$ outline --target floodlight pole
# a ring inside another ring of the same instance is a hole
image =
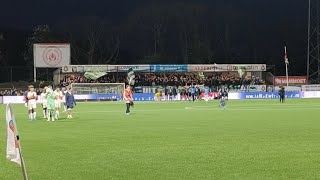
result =
[[[33,71],[34,75],[33,73],[34,81],[35,83],[37,78],[36,75],[36,59],[35,61],[36,51],[34,45],[33,46],[33,57],[34,61],[33,65],[34,67]]]
[[[286,63],[286,78],[287,84],[286,85],[288,90],[289,83],[288,72],[288,63]]]
[[[286,87],[288,90],[289,83],[288,72],[288,68],[289,62],[287,54],[287,50],[286,46],[284,47],[285,53],[285,60],[286,74],[286,86],[288,87]]]

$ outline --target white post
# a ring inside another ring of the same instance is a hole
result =
[[[19,148],[18,149],[20,154],[21,166],[24,179],[24,180],[28,180],[28,177],[26,168],[25,164],[21,150],[20,143],[19,144]],[[17,138],[17,142],[18,140],[19,142],[18,137],[15,137]]]
[[[34,65],[34,82],[36,82],[36,67]]]
[[[284,47],[285,53],[285,59],[286,73],[286,78],[287,84],[286,83],[287,86],[287,90],[289,85],[288,70],[288,65],[289,63],[287,54],[287,50],[286,46]]]
[[[288,63],[286,63],[286,77],[287,85],[287,90],[288,88],[289,84],[288,80],[289,82],[288,73]]]
[[[61,78],[61,74],[62,68],[57,69],[59,70],[58,79],[58,84],[60,85]]]
[[[36,63],[35,59],[36,53],[35,55],[36,52],[34,44],[33,47],[33,51],[34,65],[33,63],[34,67],[34,81],[35,83],[37,78],[36,75]]]

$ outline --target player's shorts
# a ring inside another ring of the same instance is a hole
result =
[[[47,102],[42,102],[42,106],[43,108],[47,108]]]
[[[66,99],[64,95],[61,101],[62,103],[66,103]]]
[[[55,102],[55,107],[58,108],[62,107],[61,106],[61,101],[57,100],[55,100],[54,104]]]
[[[68,105],[67,108],[67,110],[72,110],[73,109],[73,105]]]
[[[29,110],[36,109],[36,102],[30,102],[29,100],[28,104],[28,108]]]

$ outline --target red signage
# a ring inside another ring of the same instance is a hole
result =
[[[212,92],[208,94],[208,99],[212,100],[213,99],[219,97],[220,93],[218,92]],[[205,93],[201,93],[200,96],[201,99],[205,99]]]
[[[305,76],[289,76],[288,79],[289,85],[303,85],[308,84],[307,79],[307,77]],[[287,80],[286,76],[276,76],[274,79],[274,85],[278,86],[279,85],[285,85],[287,84]]]

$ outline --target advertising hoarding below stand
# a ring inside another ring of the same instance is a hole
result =
[[[320,98],[320,91],[303,91],[301,94],[302,98]]]
[[[228,99],[232,100],[237,99],[235,100],[248,99],[276,99],[280,98],[278,92],[242,92],[238,93],[229,93],[228,95]],[[117,94],[92,94],[88,95],[75,95],[76,101],[120,101],[123,99]],[[302,98],[320,98],[320,91],[308,91],[304,92],[286,92],[286,98],[290,98],[288,99],[295,98],[293,99]],[[151,93],[139,94],[141,93],[134,93],[133,96],[133,100],[136,101],[154,101],[155,99],[155,94]],[[9,103],[16,104],[23,104],[24,102],[24,97],[22,96],[3,96],[3,103],[5,104]],[[209,93],[209,99],[214,99],[219,96],[219,92]],[[181,96],[177,96],[174,100],[182,100]],[[201,98],[203,99],[205,94],[201,94]],[[39,99],[36,103],[40,103]]]
[[[208,99],[211,100],[218,98],[220,94],[219,92],[212,92],[208,94]],[[205,93],[201,93],[200,96],[201,99],[204,100],[205,100]]]
[[[302,87],[302,91],[320,91],[320,84],[312,84],[308,85],[302,85],[301,89]]]
[[[289,87],[285,86],[283,87],[285,87],[285,91],[288,92],[298,92],[302,90],[301,87],[302,86],[287,86]],[[282,86],[274,86],[274,91],[278,92]]]
[[[229,99],[278,99],[279,97],[279,96],[278,92],[246,92],[244,93],[229,93]],[[286,92],[285,97],[288,98],[301,98],[301,92]]]

